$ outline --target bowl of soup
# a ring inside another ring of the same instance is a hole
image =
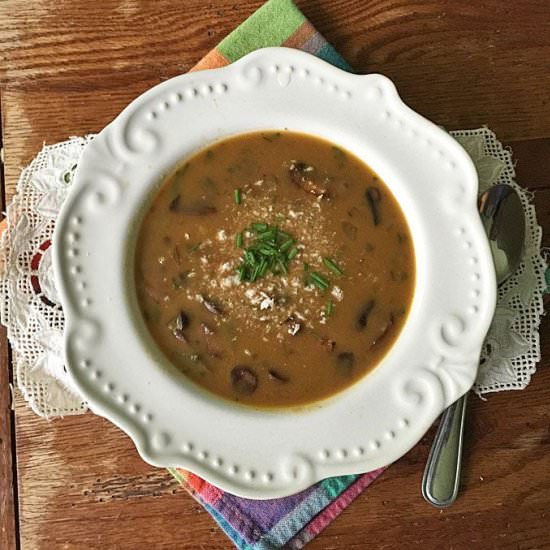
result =
[[[65,356],[68,370],[92,409],[117,424],[133,439],[141,456],[153,465],[186,468],[228,491],[252,498],[270,498],[292,494],[325,477],[367,471],[393,462],[415,444],[442,410],[470,388],[475,378],[480,351],[495,306],[495,278],[488,246],[477,212],[477,177],[469,157],[449,135],[404,105],[387,77],[350,75],[302,52],[279,47],[256,51],[229,67],[177,77],[154,87],[134,101],[87,146],[77,169],[74,183],[55,229],[54,268],[66,318]]]

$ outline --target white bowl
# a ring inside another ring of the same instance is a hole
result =
[[[56,226],[54,238],[55,272],[66,318],[66,363],[75,383],[94,411],[113,421],[132,438],[143,459],[156,466],[179,466],[190,470],[227,491],[251,498],[272,498],[292,494],[326,477],[369,471],[397,460],[417,442],[443,409],[471,388],[476,375],[481,346],[494,312],[496,294],[494,270],[487,241],[477,214],[477,176],[470,158],[449,135],[407,107],[398,96],[393,83],[382,75],[359,76],[347,73],[308,54],[293,49],[271,48],[257,51],[225,68],[183,75],[160,84],[136,99],[86,147],[76,172],[75,181]],[[408,220],[416,254],[416,290],[408,320],[395,345],[377,368],[350,388],[325,401],[298,410],[270,411],[241,407],[200,391],[173,367],[155,346],[139,313],[133,283],[134,250],[137,231],[145,206],[163,178],[180,160],[221,137],[254,130],[278,128],[319,135],[358,155],[381,176],[399,201]]]

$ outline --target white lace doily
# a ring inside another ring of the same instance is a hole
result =
[[[8,337],[12,346],[17,386],[36,413],[48,418],[85,412],[87,405],[73,388],[71,381],[63,366],[62,347],[64,321],[53,279],[51,256],[51,238],[56,218],[66,196],[74,170],[84,147],[93,136],[76,138],[44,148],[23,172],[18,183],[16,195],[7,210],[7,228],[2,235],[0,243],[0,310],[2,323],[8,327]],[[478,170],[481,192],[497,182],[511,185],[519,192],[526,214],[526,258],[517,272],[500,287],[495,318],[485,343],[479,373],[474,389],[479,394],[510,389],[526,388],[540,358],[538,327],[543,310],[542,295],[546,287],[545,278],[546,263],[541,254],[541,231],[529,193],[514,182],[514,169],[511,151],[504,149],[491,130],[481,129],[451,132],[471,156]]]

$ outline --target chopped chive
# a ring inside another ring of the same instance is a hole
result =
[[[310,280],[317,286],[323,290],[324,290],[328,289],[329,285],[329,283],[323,276],[316,272],[311,272],[310,275]]]
[[[272,248],[263,246],[257,250],[262,254],[266,256],[274,256],[278,254],[277,250],[276,250]]]
[[[258,233],[266,231],[268,229],[268,225],[265,223],[252,223],[251,226],[252,230],[253,230]]]
[[[313,286],[317,286],[320,290],[324,291],[328,288],[326,287],[316,280],[312,278],[311,278],[308,283],[308,286],[313,285]]]
[[[238,188],[234,190],[234,200],[237,205],[240,205],[242,202],[242,192],[240,188]]]
[[[284,252],[290,248],[295,242],[295,240],[291,238],[290,238],[287,240],[279,247],[280,251]]]
[[[254,281],[258,278],[260,272],[261,266],[260,264],[257,264],[254,268],[252,275],[251,280]]]
[[[281,270],[284,274],[288,274],[288,270],[284,262],[280,260],[279,259],[278,264]]]
[[[266,240],[271,238],[275,236],[276,232],[274,229],[270,229],[262,232],[258,234],[258,238],[259,238],[262,240]]]
[[[194,251],[198,250],[201,244],[201,242],[199,242],[191,246],[190,251],[194,252]]]
[[[332,300],[328,300],[325,310],[326,316],[329,317],[332,313],[334,309],[334,304]]]
[[[240,232],[235,235],[235,247],[238,248],[242,248],[243,242],[243,236],[242,232]]]
[[[243,232],[235,234],[235,247],[244,248],[240,266],[237,271],[240,281],[253,282],[270,272],[276,275],[281,275],[289,273],[289,263],[301,252],[296,245],[296,240],[289,234],[280,230],[278,226],[260,222],[254,222],[246,229],[253,234]],[[245,236],[253,240],[245,249],[244,244]],[[317,283],[327,288],[329,283]]]
[[[268,263],[267,260],[263,259],[260,265],[260,268],[258,276],[260,277],[264,276],[266,272],[268,267]]]
[[[299,252],[298,248],[297,247],[293,247],[288,253],[287,258],[289,261],[293,259]]]
[[[324,259],[323,257],[323,264],[330,270],[334,273],[338,275],[343,275],[343,272],[334,261],[330,259],[325,257]]]

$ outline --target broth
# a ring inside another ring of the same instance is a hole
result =
[[[356,156],[318,137],[285,131],[237,135],[214,144],[191,157],[163,183],[144,218],[137,243],[135,279],[139,305],[151,335],[168,359],[197,384],[223,398],[262,407],[286,407],[306,404],[331,396],[354,383],[377,365],[396,340],[404,324],[413,297],[415,276],[412,240],[404,215],[387,186]]]

